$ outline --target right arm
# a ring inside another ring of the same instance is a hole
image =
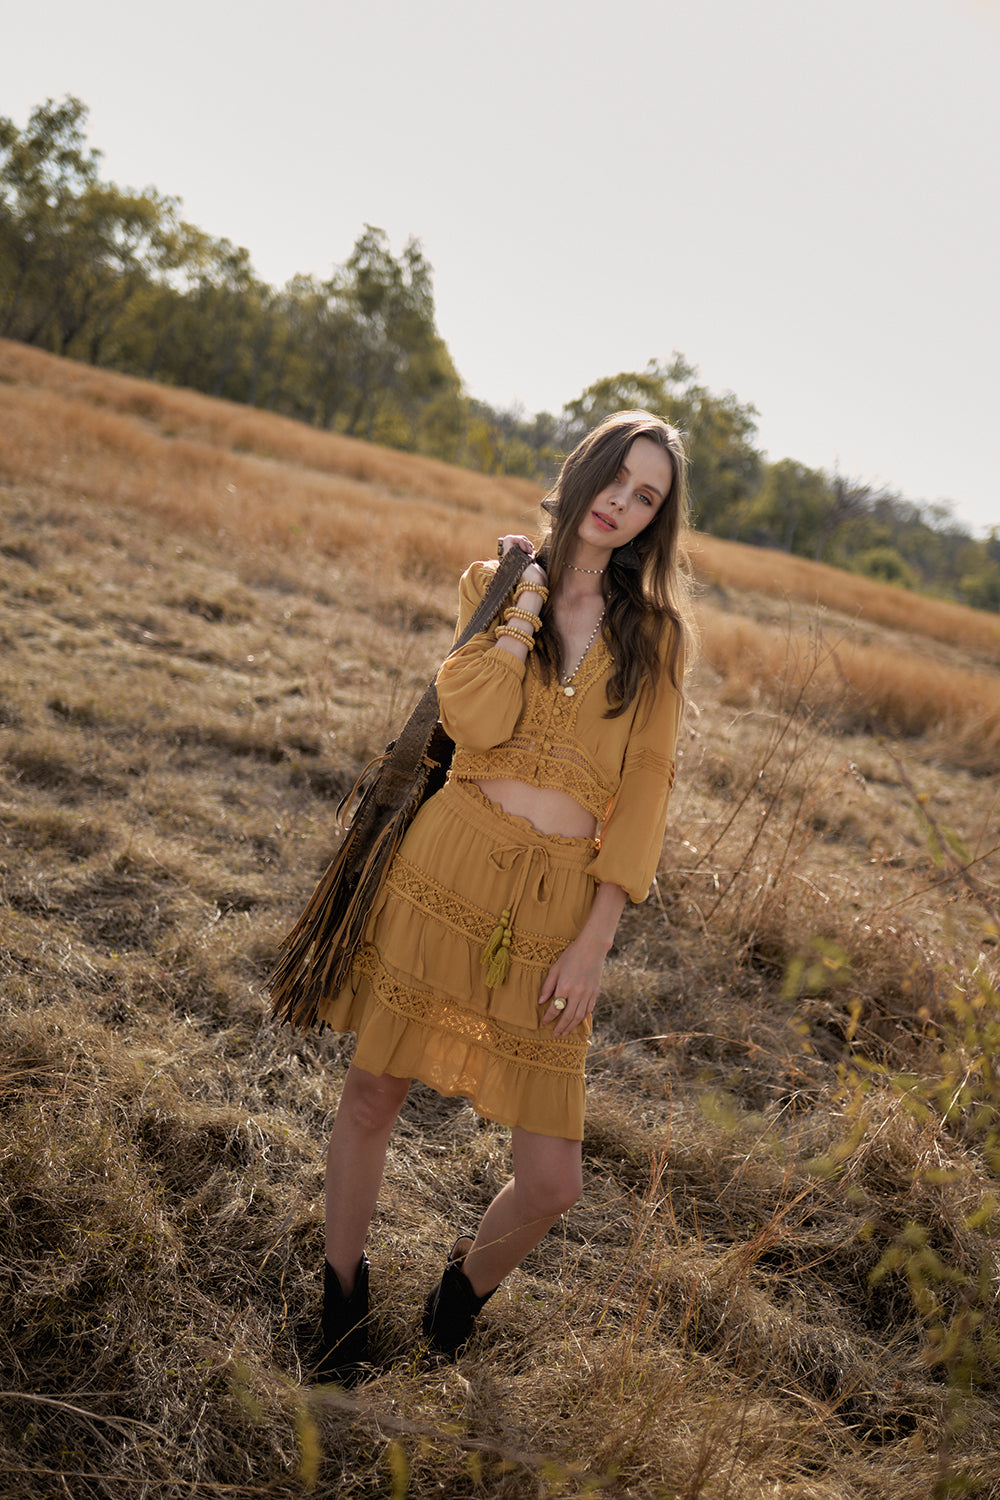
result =
[[[525,643],[505,634],[496,638],[497,622],[448,656],[436,676],[441,721],[447,733],[459,744],[482,751],[504,742],[512,734],[523,705],[523,684],[529,647]],[[485,592],[494,571],[486,563],[474,563],[460,581],[460,606],[456,636],[461,634]],[[542,595],[528,588],[521,591],[517,607],[538,614],[541,607]],[[537,564],[530,563],[521,582],[544,584],[545,574]],[[526,538],[504,538],[507,545],[523,543],[529,548]],[[516,621],[517,627],[530,634],[532,628],[524,621]]]

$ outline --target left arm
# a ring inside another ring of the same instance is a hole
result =
[[[539,997],[539,1005],[549,1006],[542,1018],[544,1024],[555,1022],[553,1037],[564,1037],[593,1012],[599,992],[605,959],[612,945],[619,920],[627,898],[626,890],[612,882],[598,885],[590,912],[578,935],[566,948],[548,972]],[[564,1010],[557,1010],[550,1002],[557,997],[565,998],[567,1003]]]
[[[646,899],[654,877],[661,852],[674,773],[676,748],[682,704],[681,697],[664,667],[655,694],[644,688],[624,757],[620,784],[601,832],[599,850],[588,871],[595,880],[622,885],[631,901],[640,903]]]
[[[591,910],[580,932],[550,969],[541,991],[538,1004],[547,1006],[542,1022],[555,1022],[553,1036],[564,1036],[593,1012],[606,959],[626,900],[645,901],[657,866],[663,840],[669,796],[673,780],[675,751],[682,699],[664,669],[656,692],[642,704],[623,759],[622,780],[601,834],[600,849],[588,872],[599,883]],[[558,1012],[551,1003],[557,996],[566,998],[566,1008]]]

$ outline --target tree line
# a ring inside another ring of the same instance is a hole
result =
[[[893,492],[785,459],[769,463],[757,446],[757,412],[732,394],[709,391],[683,354],[596,381],[555,415],[494,408],[468,394],[436,326],[432,268],[415,237],[395,255],[384,230],[365,224],[348,258],[325,278],[300,274],[278,289],[257,276],[247,249],[213,237],[181,218],[179,201],[148,188],[138,193],[102,179],[101,154],[86,143],[87,106],[70,96],[35,107],[23,129],[0,116],[0,334],[70,357],[270,410],[331,430],[491,472],[549,481],[563,455],[603,414],[625,407],[642,407],[675,422],[689,433],[696,524],[713,534],[815,558],[910,588],[927,590],[1000,612],[1000,527],[983,540],[970,537],[947,507],[921,504]]]

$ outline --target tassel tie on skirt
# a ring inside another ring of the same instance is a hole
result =
[[[520,844],[500,847],[489,855],[489,863],[504,875],[517,869],[516,882],[510,905],[504,909],[481,954],[481,962],[486,971],[485,983],[490,990],[499,987],[507,979],[511,961],[510,954],[515,916],[530,880],[535,880],[533,899],[541,905],[547,904],[550,898],[549,883],[551,864],[548,848],[543,845],[526,847]]]

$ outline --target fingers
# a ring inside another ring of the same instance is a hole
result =
[[[534,556],[534,549],[530,539],[522,535],[509,534],[498,538],[498,556],[502,557],[515,545],[530,556]]]
[[[584,1000],[574,1001],[567,999],[564,1009],[557,1008],[556,1000],[564,997],[555,997],[543,1017],[543,1024],[554,1022],[553,1035],[557,1039],[568,1035],[591,1014],[593,1007]]]
[[[557,1038],[567,1035],[593,1012],[595,1000],[584,994],[573,995],[562,990],[551,976],[546,980],[538,1004],[546,1007],[541,1019],[544,1025],[554,1025],[553,1035]]]

